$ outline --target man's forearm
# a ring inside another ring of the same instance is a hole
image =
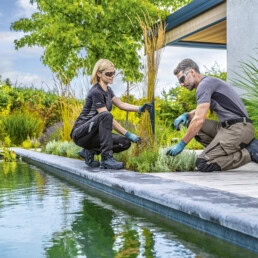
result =
[[[123,135],[128,131],[122,127],[117,121],[113,119],[113,124],[112,125],[114,130]]]
[[[192,120],[189,126],[185,135],[182,139],[186,144],[190,142],[193,137],[198,133],[202,126],[204,122],[204,120],[202,119],[192,119]]]

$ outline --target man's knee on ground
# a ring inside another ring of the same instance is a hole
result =
[[[196,166],[199,171],[202,172],[208,172],[217,171],[221,171],[221,170],[220,166],[216,163],[210,163],[206,160],[201,158],[198,158],[196,162]]]

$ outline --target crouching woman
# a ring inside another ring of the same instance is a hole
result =
[[[113,153],[118,153],[128,149],[133,141],[135,143],[141,141],[140,137],[134,134],[129,132],[120,125],[113,117],[111,113],[112,108],[112,104],[116,105],[121,110],[137,112],[143,112],[147,109],[149,112],[152,106],[149,104],[145,104],[141,106],[137,106],[122,102],[120,99],[115,96],[112,90],[109,86],[113,81],[115,74],[115,68],[112,62],[106,59],[101,59],[95,64],[91,79],[92,88],[89,90],[84,107],[83,108],[72,129],[71,136],[75,144],[83,148],[79,153],[81,157],[85,158],[86,165],[90,167],[99,167],[107,169],[121,169],[125,165],[121,162],[117,162],[113,157]],[[96,155],[101,154],[101,162],[95,161],[93,156]],[[120,134],[116,134],[112,133],[112,129],[113,129]]]

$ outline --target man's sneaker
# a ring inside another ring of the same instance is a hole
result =
[[[104,157],[102,157],[102,160],[100,164],[100,168],[105,169],[113,169],[117,170],[118,169],[122,169],[124,167],[124,163],[122,162],[118,162],[112,157],[114,156],[108,155]]]
[[[85,161],[86,165],[90,167],[98,167],[100,166],[100,162],[99,161],[95,161],[94,158],[94,153],[86,149],[83,149],[77,154],[81,155],[79,156],[85,159]]]
[[[257,164],[258,162],[258,140],[256,139],[254,139],[247,147],[247,149],[250,154],[252,161],[256,162]]]

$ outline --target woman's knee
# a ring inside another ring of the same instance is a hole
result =
[[[119,152],[124,151],[130,148],[131,144],[130,140],[127,137],[119,135],[113,134],[113,142],[114,152],[119,153]]]
[[[123,142],[123,146],[124,150],[125,150],[129,149],[131,145],[131,141],[126,137],[123,137],[123,141],[121,142]]]
[[[196,166],[198,170],[198,171],[202,172],[206,172],[221,171],[221,167],[216,163],[209,162],[209,161],[202,158],[197,158],[196,162]]]
[[[112,121],[113,120],[113,116],[110,112],[106,111],[99,113],[99,116],[103,119],[107,120],[111,120]]]

